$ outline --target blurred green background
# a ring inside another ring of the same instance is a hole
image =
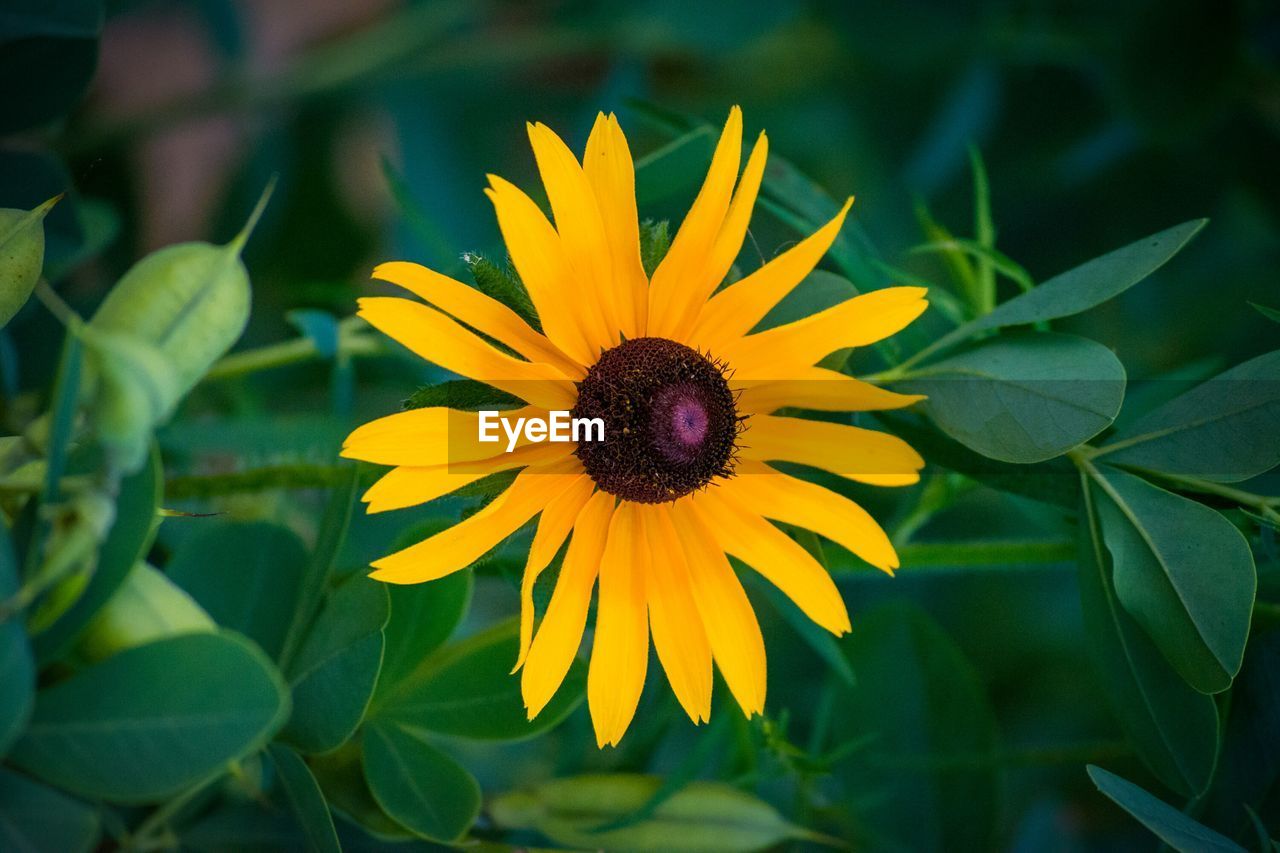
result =
[[[65,3],[58,74],[27,74],[22,43],[0,44],[0,131],[0,207],[30,208],[61,190],[70,195],[48,218],[48,262],[68,269],[57,290],[86,316],[136,257],[174,241],[230,239],[271,174],[280,176],[275,195],[244,256],[254,284],[254,311],[242,347],[294,336],[285,315],[298,308],[350,314],[374,263],[394,257],[457,273],[462,251],[501,252],[483,175],[495,171],[533,192],[538,185],[523,123],[543,120],[579,150],[598,110],[617,110],[638,159],[672,139],[665,116],[720,123],[732,103],[743,106],[749,135],[767,129],[772,146],[835,196],[857,195],[853,216],[882,255],[925,281],[943,282],[947,271],[933,256],[918,253],[921,208],[958,234],[970,234],[974,192],[968,146],[985,159],[1000,249],[1039,280],[1173,224],[1207,215],[1212,224],[1177,260],[1116,300],[1062,325],[1114,347],[1132,379],[1211,374],[1276,342],[1275,327],[1246,303],[1280,304],[1280,5],[1266,2],[912,2],[562,3],[189,0],[182,2],[107,2],[103,20]],[[989,702],[1001,737],[994,764],[986,742],[948,744],[948,712],[965,698],[930,694],[922,706],[945,733],[931,746],[955,763],[883,789],[897,804],[858,800],[859,813],[918,809],[928,828],[990,822],[999,848],[1016,850],[1139,849],[1155,841],[1094,791],[1082,764],[1107,762],[1142,777],[1108,714],[1084,654],[1075,571],[1066,560],[985,573],[905,571],[894,581],[853,572],[841,580],[855,623],[879,601],[907,599],[929,611],[975,669],[909,631],[889,644],[928,672],[964,668]],[[672,715],[666,685],[652,676],[638,723],[618,753],[595,753],[580,709],[557,735],[522,745],[469,745],[460,757],[489,793],[565,770],[620,769],[722,776],[748,772],[771,801],[794,802],[823,830],[863,838],[845,809],[872,772],[843,762],[831,776],[796,759],[789,743],[824,742],[805,709],[831,701],[830,723],[855,740],[860,720],[887,714],[865,690],[852,698],[818,689],[826,666],[783,616],[761,605],[771,670],[771,724],[751,732],[761,766],[725,768],[713,753],[690,772],[686,756],[708,735]],[[161,440],[176,476],[283,462],[327,463],[328,442],[355,423],[394,410],[412,387],[437,375],[426,365],[361,363],[357,382],[322,363],[199,389]],[[62,338],[58,323],[34,301],[6,328],[3,382],[10,420],[21,418],[22,393],[45,387]],[[982,531],[989,538],[1063,529],[1052,513],[1027,501],[978,490],[931,522],[924,539]],[[265,491],[223,500],[218,509],[315,530],[321,499],[305,493]],[[342,562],[353,569],[383,553],[413,518],[356,519]],[[481,578],[465,631],[484,627],[516,611],[512,579],[499,571]],[[641,216],[678,220],[697,184],[659,176],[648,183]],[[761,210],[752,231],[761,255],[771,257],[796,234]],[[161,529],[158,554],[172,554],[199,523],[181,518]],[[872,680],[894,669],[892,659],[863,661]],[[871,847],[911,849],[912,843],[870,835]],[[52,104],[49,116],[20,115],[31,104]],[[736,715],[718,690],[717,714]],[[349,846],[371,843],[346,827]]]

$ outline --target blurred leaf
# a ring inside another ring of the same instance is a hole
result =
[[[1240,668],[1249,630],[1257,582],[1253,559],[1247,541],[1229,521],[1212,509],[1159,488],[1138,477],[1104,465],[1088,469],[1107,497],[1097,500],[1102,536],[1112,558],[1114,587],[1119,601],[1146,631],[1169,662],[1189,684],[1204,694],[1225,691]]]
[[[425,663],[382,700],[371,716],[376,720],[398,722],[436,733],[479,739],[510,740],[528,738],[554,727],[581,702],[585,691],[586,667],[576,659],[555,697],[533,721],[527,719],[521,696],[519,677],[510,674],[518,652],[518,627],[514,621],[508,621],[466,640],[440,649],[429,663]]]
[[[180,543],[166,569],[170,577],[196,600],[218,624],[237,631],[254,640],[272,659],[279,658],[296,604],[307,557],[303,544],[291,530],[268,522],[245,522],[215,521],[200,528]]]
[[[977,146],[969,144],[969,157],[974,187],[974,237],[979,247],[995,255],[1000,254],[995,251],[996,232],[991,210],[989,178],[983,158]],[[998,266],[991,257],[981,257],[979,261],[977,273],[979,289],[984,301],[982,307],[987,308],[995,302],[995,271]],[[991,74],[984,69],[974,74],[976,80],[988,80]]]
[[[536,308],[526,288],[515,269],[508,264],[501,266],[476,253],[465,253],[462,259],[469,269],[477,289],[513,310],[537,330],[542,331]]]
[[[77,243],[63,251],[52,253],[44,268],[44,277],[54,283],[61,281],[64,277],[82,264],[110,247],[120,233],[120,218],[113,207],[106,202],[90,198],[82,198],[73,206],[82,236]]]
[[[858,290],[850,281],[842,276],[821,270],[813,270],[789,293],[768,312],[755,329],[761,330],[800,320],[858,295]]]
[[[1265,317],[1280,324],[1280,310],[1262,305],[1254,302],[1248,303],[1261,314]]]
[[[92,808],[52,788],[45,786],[4,768],[0,768],[0,849],[26,853],[87,853],[97,847],[100,831],[99,816]]]
[[[1143,761],[1165,785],[1184,796],[1194,796],[1207,788],[1215,765],[1219,742],[1219,714],[1213,698],[1193,690],[1173,669],[1147,635],[1119,603],[1112,582],[1112,571],[1100,529],[1098,502],[1106,499],[1097,486],[1086,481],[1081,493],[1079,583],[1086,636],[1103,687],[1110,699],[1112,710]]]
[[[1032,290],[1004,302],[989,313],[954,330],[932,344],[930,350],[941,349],[967,339],[980,331],[1006,326],[1031,324],[1078,314],[1113,298],[1156,271],[1185,246],[1209,220],[1200,219],[1179,225],[1094,259],[1044,282]]]
[[[388,619],[388,596],[384,585],[361,574],[350,577],[331,593],[286,671],[293,693],[293,714],[281,736],[304,753],[327,752],[340,746],[349,739],[363,718],[376,684],[384,646],[382,630]]]
[[[912,248],[908,254],[918,254],[939,253],[945,256],[954,253],[971,257],[977,261],[980,268],[985,267],[998,272],[1017,284],[1025,291],[1029,292],[1034,289],[1035,285],[1033,280],[1023,267],[999,251],[991,247],[987,247],[976,241],[962,238],[950,237],[940,240],[934,240]]]
[[[1280,391],[1280,351],[1274,351],[1235,366],[1150,412],[1114,437],[1101,451],[1109,463],[1145,468],[1176,475],[1199,477],[1217,482],[1238,482],[1264,472],[1280,464]]]
[[[523,401],[516,397],[479,381],[467,379],[457,379],[418,388],[402,405],[404,410],[431,407],[446,407],[461,410],[500,409],[516,408],[523,405]]]
[[[655,221],[645,220],[639,225],[639,237],[642,260],[642,265],[647,275],[651,276],[668,252],[671,240],[668,220]]]
[[[397,723],[376,722],[365,729],[363,764],[369,787],[374,798],[390,816],[422,837],[445,843],[462,839],[480,811],[481,795],[478,783],[465,768],[426,741],[418,729]]]
[[[268,851],[291,851],[305,849],[306,839],[291,816],[280,809],[253,802],[238,801],[231,799],[182,828],[179,835],[180,845],[177,849],[199,853],[222,853],[245,850]]]
[[[404,177],[384,155],[381,159],[381,168],[403,220],[407,223],[414,236],[431,257],[444,258],[452,256],[454,252],[447,237],[442,230],[423,208],[414,197]]]
[[[371,793],[362,766],[362,746],[359,739],[353,739],[335,752],[312,758],[311,767],[331,807],[359,826],[376,839],[387,841],[403,841],[413,837],[409,831],[386,814]]]
[[[0,758],[6,753],[10,745],[24,727],[31,712],[35,691],[36,669],[31,649],[21,619],[14,615],[0,623],[0,691]],[[19,585],[17,558],[13,550],[7,525],[0,523],[0,601],[4,601],[17,592]]]
[[[762,850],[792,839],[822,840],[820,836],[791,824],[770,805],[745,792],[720,782],[694,781],[657,806],[650,818],[618,829],[592,831],[642,808],[662,785],[662,777],[624,774],[601,774],[550,780],[530,789],[503,794],[494,799],[489,809],[496,823],[508,829],[535,829],[560,846],[616,851],[699,851],[703,853]]]
[[[703,125],[683,135],[657,150],[635,160],[635,180],[638,209],[644,210],[660,202],[683,193],[691,194],[703,181],[715,146],[716,134],[709,126]]]
[[[297,753],[288,747],[280,744],[272,744],[268,751],[279,777],[286,796],[302,829],[306,833],[311,849],[317,853],[337,853],[341,848],[330,812],[317,782],[307,765]]]
[[[386,646],[378,687],[380,696],[393,688],[448,639],[465,615],[471,598],[474,578],[473,572],[461,571],[427,583],[387,586],[390,597],[390,616],[384,631]]]
[[[1006,462],[1029,463],[1051,459],[1089,440],[1110,425],[1120,408],[1125,386],[1124,368],[1109,349],[1091,340],[1057,333],[1041,332],[1006,334],[914,371],[909,379],[898,384],[901,391],[928,395],[921,408],[950,436],[986,456]]]
[[[212,619],[186,592],[158,570],[140,560],[105,605],[99,610],[85,632],[78,647],[79,654],[87,661],[100,661],[124,650],[180,634],[217,631],[217,627]]]
[[[285,317],[297,330],[314,344],[316,351],[321,358],[333,359],[338,353],[339,333],[337,318],[330,312],[317,309],[294,309],[286,313]]]
[[[997,748],[996,721],[975,670],[956,645],[928,616],[911,605],[883,605],[863,615],[842,642],[858,678],[857,687],[841,689],[837,703],[837,730],[869,743],[836,765],[836,774],[858,806],[855,824],[906,849],[989,850],[993,847],[996,815],[997,777],[990,767],[947,764],[951,759],[992,754]]]
[[[197,782],[263,745],[286,719],[289,699],[279,674],[258,648],[234,633],[182,635],[125,651],[40,691],[30,726],[9,757],[17,767],[75,794],[111,802],[138,803],[158,801]]]
[[[1173,849],[1182,853],[1245,853],[1244,848],[1213,830],[1206,827],[1134,784],[1102,768],[1091,765],[1086,768],[1089,776],[1101,792],[1122,808]]]
[[[843,653],[835,637],[829,632],[815,623],[807,616],[784,594],[771,583],[763,582],[755,572],[740,572],[740,576],[748,581],[748,585],[766,598],[784,620],[801,639],[843,683],[852,687],[856,682],[856,677],[847,657]],[[825,567],[827,561],[821,560]]]
[[[83,93],[93,74],[97,62],[98,42],[103,20],[102,0],[46,0],[38,3],[25,3],[0,17],[0,103],[5,105],[0,114],[0,133],[10,132],[50,122],[70,109]]]
[[[55,196],[32,210],[0,209],[0,311],[0,327],[4,327],[27,301],[40,277],[44,262],[44,233],[43,220],[51,208],[60,200],[61,196]]]
[[[145,465],[138,471],[122,479],[116,502],[116,518],[99,550],[97,565],[87,586],[73,605],[46,630],[33,639],[38,659],[42,664],[62,657],[77,640],[91,619],[109,599],[149,548],[158,526],[157,512],[163,491],[163,472],[158,448],[153,444]]]

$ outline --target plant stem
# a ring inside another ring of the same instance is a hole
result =
[[[320,352],[315,342],[308,336],[231,354],[216,362],[205,376],[205,380],[219,380],[243,376],[260,371],[297,364],[321,357]],[[367,356],[380,354],[385,351],[380,340],[362,331],[364,322],[352,316],[341,321],[338,325],[340,354],[348,356]]]
[[[274,489],[322,488],[332,486],[340,481],[344,473],[344,466],[298,463],[259,467],[243,471],[217,474],[175,476],[165,482],[165,496],[170,499],[209,498],[232,494],[259,492]]]

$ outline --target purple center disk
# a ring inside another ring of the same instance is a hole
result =
[[[700,401],[690,398],[685,398],[676,403],[671,412],[672,435],[680,443],[689,447],[699,447],[706,438],[708,423],[707,411]]]

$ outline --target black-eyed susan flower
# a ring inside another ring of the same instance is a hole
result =
[[[714,662],[744,713],[763,712],[766,687],[765,646],[752,608],[727,557],[732,555],[774,584],[817,624],[838,635],[851,629],[848,613],[832,578],[810,554],[772,522],[806,527],[890,573],[899,563],[888,537],[866,511],[845,496],[771,467],[776,461],[818,467],[860,482],[889,486],[914,483],[924,462],[906,443],[891,435],[848,425],[773,414],[781,409],[856,411],[898,408],[916,400],[816,365],[834,351],[871,344],[904,328],[926,308],[923,288],[898,287],[869,292],[797,321],[756,332],[760,320],[811,271],[836,238],[852,200],[820,230],[734,283],[722,287],[743,243],[766,163],[767,138],[761,133],[741,173],[742,117],[734,107],[719,140],[705,183],[651,278],[642,267],[632,157],[615,117],[598,116],[581,162],[547,126],[531,125],[528,133],[556,224],[519,188],[493,175],[488,189],[509,254],[537,311],[541,330],[478,290],[413,263],[383,263],[373,275],[405,288],[421,299],[365,298],[359,316],[421,357],[523,399],[528,407],[503,415],[533,417],[559,411],[604,422],[602,442],[492,444],[479,440],[478,413],[430,407],[393,414],[360,427],[346,441],[343,455],[394,467],[364,495],[370,513],[421,504],[498,471],[520,469],[508,488],[480,511],[424,541],[375,562],[373,577],[392,583],[423,583],[463,569],[537,515],[523,580],[519,660],[524,701],[531,719],[552,699],[579,650],[593,592],[598,600],[588,677],[588,703],[600,746],[619,742],[634,715],[646,675],[651,640],[680,705],[696,723],[710,718]],[[551,600],[534,632],[533,585],[568,540]]]

